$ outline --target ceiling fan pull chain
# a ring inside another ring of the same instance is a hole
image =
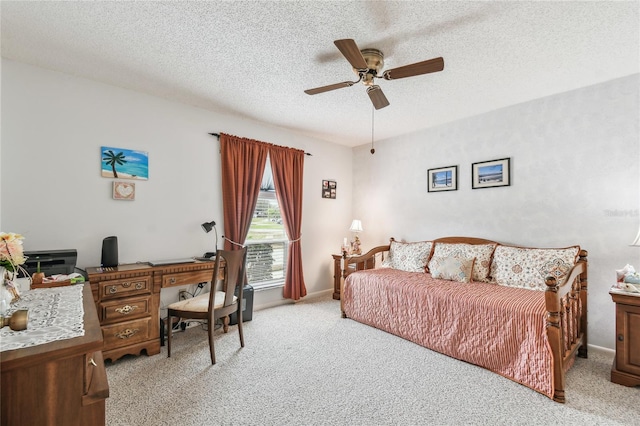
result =
[[[372,130],[371,135],[372,133],[371,140],[371,149],[370,151],[372,155],[375,153],[374,144],[374,121],[375,107],[372,106]]]

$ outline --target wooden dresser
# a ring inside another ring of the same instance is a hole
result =
[[[102,333],[93,301],[90,285],[84,283],[83,296],[84,322],[84,336],[19,349],[0,352],[1,382],[1,411],[0,424],[13,426],[26,425],[105,425],[105,400],[109,395],[109,388],[101,350],[103,345]]]
[[[612,290],[610,293],[614,302],[616,303],[616,353],[611,372],[611,381],[615,383],[627,386],[635,386],[640,385],[640,296],[635,296]]]
[[[103,354],[105,359],[114,361],[127,354],[138,355],[145,351],[148,356],[160,353],[160,320],[159,313],[161,288],[172,287],[211,281],[214,265],[211,261],[198,261],[193,263],[183,263],[158,266],[151,266],[145,263],[133,264],[125,264],[110,268],[89,267],[87,271],[104,338]]]

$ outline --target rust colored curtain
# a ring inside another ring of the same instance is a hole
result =
[[[288,258],[283,297],[298,300],[306,295],[306,289],[303,274],[301,250],[301,232],[302,210],[303,180],[304,152],[296,149],[282,147],[270,146],[269,154],[276,193],[282,215],[283,221],[289,240]]]
[[[269,148],[268,144],[253,140],[220,133],[222,182],[223,207],[224,215],[224,246],[226,250],[233,250],[238,249],[240,245],[244,245],[251,223],[252,218],[257,202]]]

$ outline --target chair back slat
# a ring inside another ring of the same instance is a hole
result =
[[[212,280],[212,288],[217,280],[222,261],[224,261],[224,272],[223,291],[225,291],[225,298],[223,308],[233,304],[233,300],[236,288],[240,285],[240,291],[237,297],[241,297],[241,291],[244,284],[246,253],[247,249],[244,247],[238,250],[218,250]],[[210,300],[210,309],[214,307],[215,291],[212,289]]]

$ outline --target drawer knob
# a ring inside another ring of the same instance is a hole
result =
[[[620,333],[617,337],[619,342],[620,340],[621,342],[624,341],[624,336],[621,334]]]
[[[119,333],[116,333],[115,336],[121,339],[127,339],[133,336],[139,332],[139,329],[126,329]]]
[[[115,308],[115,311],[123,315],[129,314],[135,311],[135,309],[139,309],[137,305],[127,305],[117,308]]]
[[[131,285],[131,283],[129,282],[123,282],[121,285],[126,288],[129,288]]]
[[[109,291],[110,294],[115,294],[117,291],[117,287],[115,286],[111,286],[108,291]]]
[[[175,284],[176,283],[176,279],[175,277],[171,277],[169,280],[169,281],[171,284]]]
[[[139,289],[137,290],[144,288],[144,283],[142,282],[137,282],[136,285],[136,289]]]

